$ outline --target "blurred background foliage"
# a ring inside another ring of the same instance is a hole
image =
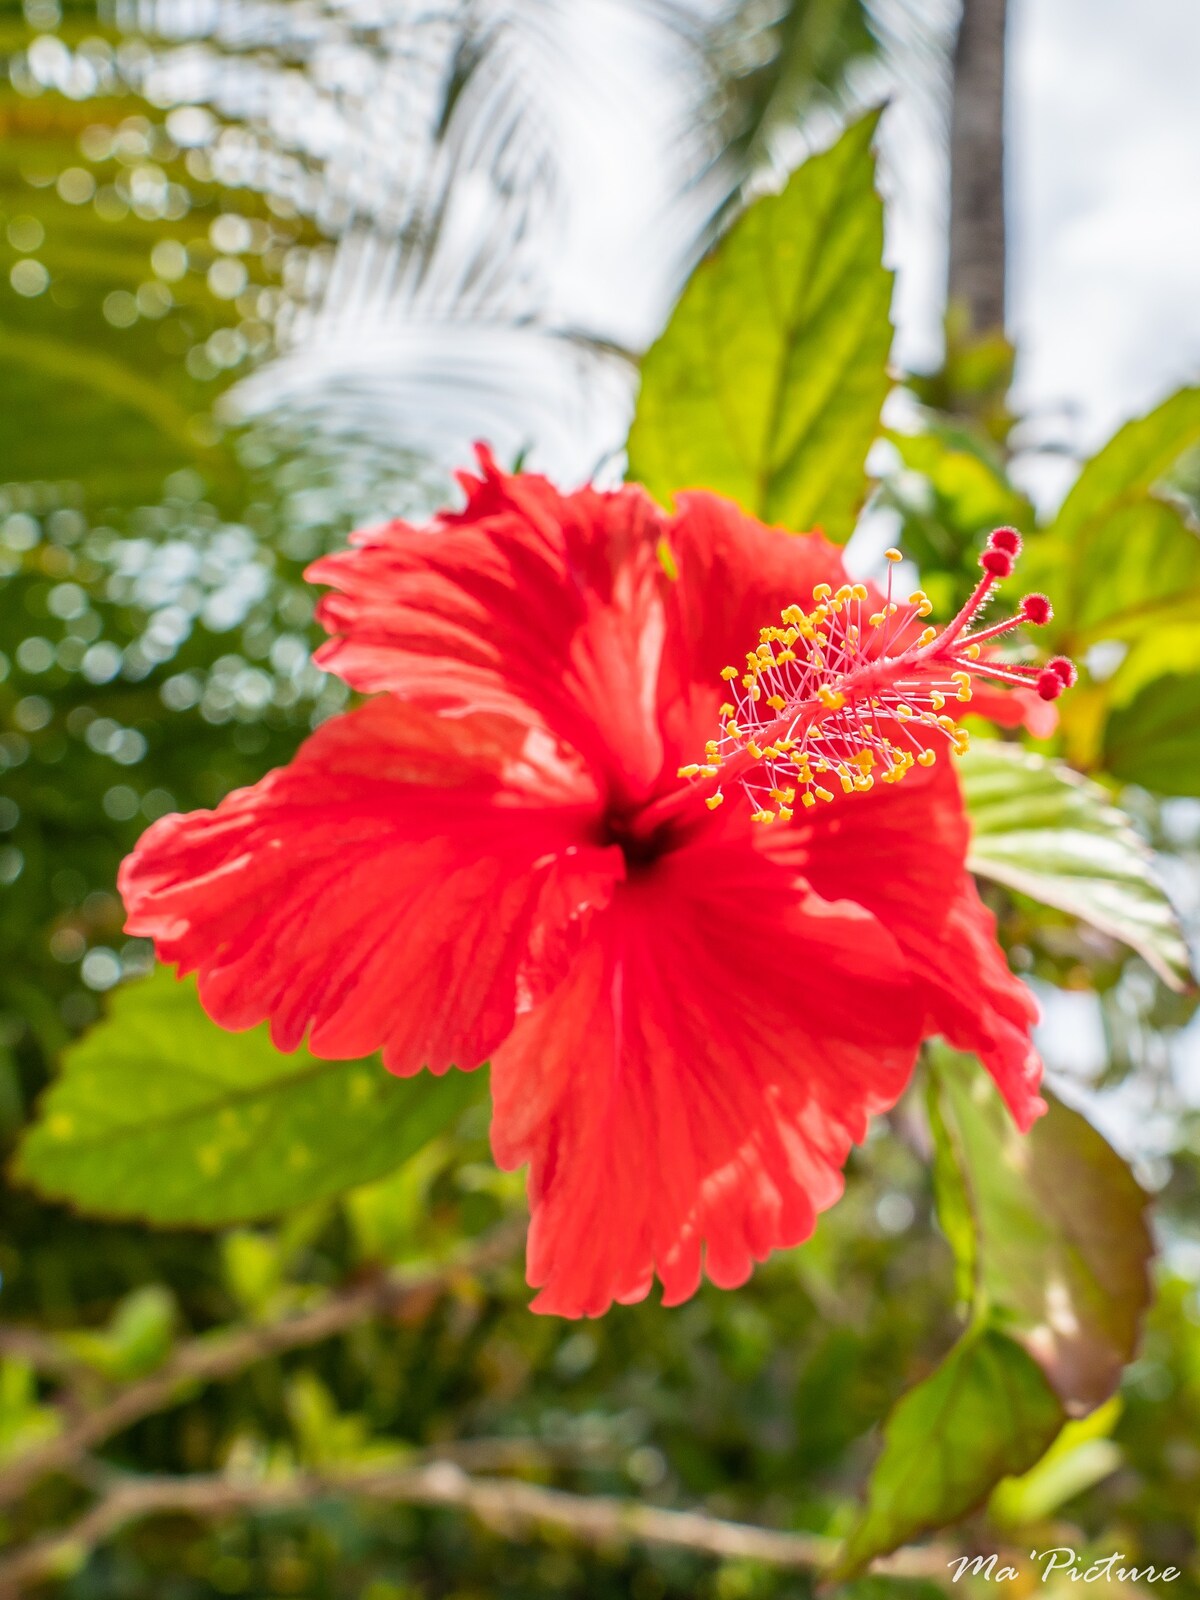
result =
[[[574,0],[28,0],[0,11],[0,337],[5,385],[0,431],[0,1126],[11,1159],[0,1203],[0,1585],[77,1600],[286,1595],[372,1600],[547,1596],[807,1597],[838,1540],[847,1594],[924,1593],[957,1554],[1064,1544],[1184,1569],[1177,1591],[1200,1589],[1200,1242],[1195,1091],[1181,1065],[1195,1008],[1181,928],[1200,908],[1200,392],[1176,394],[1097,453],[1055,515],[1041,517],[1012,480],[1011,347],[953,305],[937,373],[893,374],[869,120],[781,180],[871,97],[910,8],[836,0],[608,0],[600,24],[662,59],[678,106],[676,200],[647,242],[677,309],[643,365],[629,464],[659,495],[700,480],[791,526],[819,522],[863,561],[894,539],[944,616],[970,588],[981,530],[1012,521],[1031,533],[1028,578],[1056,597],[1052,640],[1084,667],[1052,743],[989,745],[962,769],[976,824],[974,863],[1011,957],[1048,1005],[1047,1052],[1087,1005],[1104,1020],[1107,1066],[1096,1082],[1054,1081],[1103,1128],[1126,1127],[1139,1180],[1155,1192],[1155,1292],[1134,1360],[1149,1254],[1141,1193],[1084,1117],[1060,1104],[1023,1155],[944,1054],[850,1164],[847,1194],[804,1248],[773,1259],[736,1295],[708,1290],[671,1314],[644,1304],[580,1326],[529,1316],[520,1265],[521,1182],[488,1160],[486,1075],[399,1084],[369,1065],[330,1068],[217,1034],[121,928],[115,869],[148,821],[255,781],[344,699],[308,660],[315,637],[302,567],[366,519],[430,510],[476,435],[506,454],[617,474],[640,362],[616,334],[574,315],[551,270],[578,204],[563,105],[602,129],[615,104]],[[362,1488],[363,1474],[419,1472],[431,1463],[589,1498],[609,1494],[813,1536],[814,1558],[787,1565],[411,1503]],[[851,1569],[939,1528],[929,1560],[865,1578]],[[1046,1329],[1039,1293],[1063,1283],[1076,1334]],[[169,1493],[185,1479],[233,1496],[199,1511]],[[303,1506],[266,1502],[291,1480],[314,1485]],[[125,1494],[136,1509],[104,1526],[85,1518]],[[157,1515],[135,1499],[147,1484],[169,1487]],[[782,305],[764,261],[789,265]]]

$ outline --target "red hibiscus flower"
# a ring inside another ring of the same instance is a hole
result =
[[[331,636],[317,660],[372,700],[320,727],[289,764],[210,811],[163,818],[149,829],[120,873],[130,932],[153,937],[161,960],[198,973],[201,1001],[219,1024],[239,1030],[269,1019],[275,1044],[342,1059],[377,1051],[398,1075],[491,1065],[494,1156],[504,1168],[529,1167],[528,1275],[540,1310],[579,1316],[644,1297],[657,1273],[670,1305],[694,1293],[703,1270],[719,1286],[739,1285],[772,1249],[800,1243],[839,1193],[848,1149],[905,1089],[921,1039],[935,1033],[980,1056],[1023,1128],[1040,1112],[1031,997],[1011,975],[964,863],[969,831],[954,771],[937,753],[964,738],[943,708],[981,671],[1052,697],[1070,668],[1010,668],[988,652],[1009,623],[970,636],[969,625],[1018,548],[1009,529],[994,535],[974,601],[940,636],[924,631],[924,597],[900,605],[846,582],[839,551],[821,536],[773,532],[709,493],[686,494],[668,517],[637,487],[562,495],[539,476],[504,476],[481,451],[482,475],[463,478],[468,504],[424,530],[397,523],[357,536],[354,550],[318,561],[309,576],[331,588],[318,613]],[[981,703],[1011,721],[1017,697],[1003,690]],[[1046,602],[1032,596],[1016,620],[1045,620]]]

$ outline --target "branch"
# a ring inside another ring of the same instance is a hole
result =
[[[819,1534],[784,1532],[612,1497],[583,1496],[515,1480],[469,1476],[451,1461],[439,1460],[420,1467],[371,1471],[336,1477],[305,1474],[277,1480],[245,1481],[218,1476],[140,1478],[119,1484],[65,1531],[44,1537],[0,1561],[0,1600],[21,1595],[26,1586],[78,1567],[94,1547],[132,1523],[160,1513],[182,1513],[201,1519],[216,1519],[240,1512],[309,1511],[319,1499],[350,1495],[398,1504],[456,1508],[475,1515],[499,1536],[517,1540],[538,1526],[561,1529],[587,1545],[605,1546],[632,1543],[676,1547],[709,1556],[755,1560],[778,1568],[824,1570],[838,1553],[839,1541]],[[903,1549],[874,1563],[874,1571],[905,1577],[943,1578],[955,1552],[937,1545]]]
[[[234,1331],[196,1337],[181,1346],[158,1371],[123,1388],[85,1415],[67,1420],[61,1432],[18,1457],[0,1471],[0,1505],[13,1502],[45,1474],[72,1470],[82,1459],[113,1436],[146,1417],[168,1409],[185,1400],[198,1385],[232,1378],[260,1360],[324,1341],[374,1316],[400,1313],[426,1304],[457,1278],[505,1261],[524,1230],[524,1220],[518,1225],[505,1225],[487,1237],[477,1248],[440,1267],[419,1274],[392,1272],[349,1284],[307,1310]]]
[[[39,1373],[70,1384],[82,1375],[89,1375],[86,1365],[52,1335],[33,1327],[12,1325],[0,1328],[0,1358],[8,1358],[27,1363]]]

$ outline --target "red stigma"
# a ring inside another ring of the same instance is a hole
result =
[[[979,565],[988,575],[996,579],[1008,578],[1013,570],[1013,556],[1005,549],[989,546],[980,556]]]
[[[1041,671],[1036,681],[1037,694],[1044,700],[1052,701],[1059,697],[1066,686],[1063,679],[1051,668],[1047,667]]]
[[[1020,553],[1022,546],[1021,536],[1015,528],[1008,526],[1003,526],[992,531],[987,542],[990,548],[1006,552],[1014,558]]]
[[[903,558],[899,549],[887,550],[888,583],[882,596],[864,583],[814,586],[809,609],[794,603],[780,612],[780,624],[761,627],[757,646],[746,653],[745,664],[721,669],[725,696],[715,737],[705,743],[704,758],[678,768],[679,778],[720,781],[702,800],[711,811],[724,803],[723,784],[737,783],[754,808],[750,819],[758,823],[787,822],[804,809],[849,794],[903,781],[914,768],[932,766],[942,745],[961,754],[969,740],[950,703],[970,703],[974,681],[1005,684],[1053,701],[1075,680],[1074,668],[1064,656],[1039,666],[1001,656],[994,647],[1025,622],[1044,623],[1053,615],[1050,601],[1042,594],[1026,595],[1015,614],[982,628],[977,624],[999,581],[1011,575],[1020,538],[1012,529],[1000,528],[979,558],[983,574],[970,597],[944,629],[923,625],[934,609],[928,596],[918,589],[903,603],[893,597],[892,571]]]
[[[1057,656],[1049,660],[1046,664],[1046,669],[1056,674],[1065,688],[1073,687],[1077,679],[1077,673],[1074,663],[1064,656]]]

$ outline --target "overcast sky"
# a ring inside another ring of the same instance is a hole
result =
[[[1009,327],[1019,352],[1015,400],[1033,419],[1036,436],[1090,452],[1116,427],[1185,382],[1200,380],[1200,0],[1010,0],[1007,133],[1009,242]],[[900,275],[895,306],[898,360],[916,366],[933,364],[940,348],[948,177],[943,101],[927,63],[905,56],[883,134],[891,208],[889,251]],[[1044,493],[1062,490],[1065,470],[1042,464],[1037,483]],[[933,30],[954,10],[942,0],[922,0]]]
[[[1090,452],[1118,424],[1200,373],[1200,0],[1010,0],[1009,101],[1010,328],[1019,348],[1016,401],[1033,419],[1026,436]],[[556,21],[569,70],[535,60],[534,75],[564,182],[562,216],[537,241],[546,280],[528,311],[638,348],[659,331],[678,285],[678,253],[695,225],[678,193],[695,121],[677,41],[621,0],[590,0],[537,14]],[[457,372],[474,347],[442,349],[444,331],[403,303],[353,305],[307,339],[299,375],[324,403],[332,377],[348,371],[369,388],[373,408],[396,415],[396,437],[429,431],[431,449],[458,460],[481,431],[505,454],[533,444],[532,462],[569,482],[587,476],[623,439],[631,398],[626,375],[553,373],[554,352],[500,349],[491,341],[476,384],[455,383],[456,405],[477,389],[479,406],[449,429],[432,401],[440,372]],[[875,0],[901,32],[889,86],[872,74],[868,95],[891,94],[883,131],[884,185],[889,201],[888,256],[898,270],[896,355],[901,364],[930,367],[938,359],[944,281],[947,174],[945,54],[957,15],[957,0]],[[1045,457],[1022,464],[1026,480],[1044,502],[1056,499],[1070,479],[1071,463]],[[517,392],[495,403],[504,373]],[[543,35],[530,27],[527,40],[537,55]]]
[[[1008,164],[1010,329],[1020,349],[1016,398],[1036,418],[1036,435],[1089,451],[1125,418],[1138,414],[1180,383],[1200,378],[1200,0],[1010,0]],[[903,52],[883,135],[891,213],[888,252],[898,270],[896,354],[902,362],[928,366],[938,358],[944,278],[948,164],[943,131],[945,108],[930,56]],[[652,145],[670,126],[672,109],[668,95],[642,101],[643,123],[630,122],[623,160],[598,150],[589,181],[590,204],[577,219],[563,281],[576,295],[636,341],[659,314],[655,283],[630,283],[628,235],[645,229],[659,199]],[[946,0],[908,0],[933,37],[956,12]],[[1045,492],[1063,477],[1051,467],[1039,470]]]

